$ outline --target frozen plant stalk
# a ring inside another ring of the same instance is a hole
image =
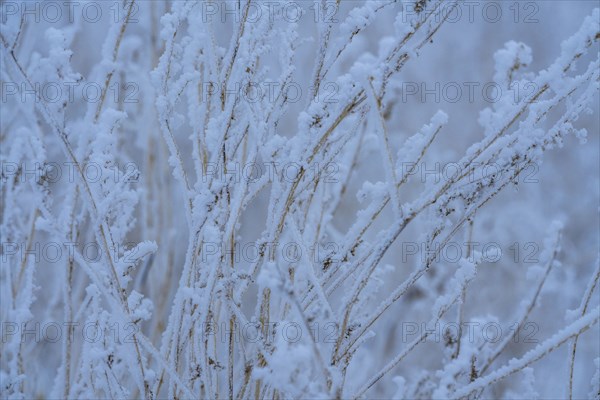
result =
[[[533,61],[531,47],[512,40],[494,54],[495,70],[485,72],[504,89],[526,84],[535,89],[516,99],[508,89],[478,115],[455,115],[449,110],[434,110],[411,135],[394,114],[411,105],[398,101],[406,69],[426,51],[461,2],[453,0],[317,2],[276,4],[280,11],[298,7],[298,23],[285,12],[265,12],[264,3],[249,0],[148,2],[126,0],[100,7],[112,17],[90,26],[85,13],[49,26],[29,19],[20,1],[4,5],[1,31],[3,103],[0,143],[2,147],[1,294],[2,345],[0,378],[2,398],[360,398],[397,396],[401,398],[472,398],[534,396],[541,383],[535,381],[536,360],[552,358],[554,350],[571,346],[562,366],[566,396],[573,398],[583,365],[580,348],[589,329],[598,334],[597,270],[591,275],[583,270],[553,304],[572,310],[560,325],[533,344],[520,341],[547,291],[556,291],[564,227],[544,222],[551,231],[530,277],[521,285],[515,284],[514,265],[499,265],[504,277],[490,280],[484,253],[473,247],[452,263],[440,255],[463,235],[472,243],[482,231],[479,218],[502,218],[503,206],[492,200],[519,182],[523,172],[540,163],[546,151],[562,146],[569,136],[586,137],[577,120],[597,104],[600,60],[598,56],[600,14],[597,8],[562,45],[554,62],[537,72],[527,70]],[[459,172],[438,181],[419,182],[419,164],[442,157],[440,142],[458,117],[479,122],[478,132],[458,158]],[[498,342],[473,339],[469,330],[436,332],[440,324],[476,322],[516,326]],[[477,296],[485,300],[485,290],[514,290],[509,299],[493,302],[483,312]],[[53,102],[39,86],[75,87],[67,101]],[[400,245],[424,242],[423,258],[405,261]],[[76,88],[92,83],[99,93],[94,102]],[[406,339],[405,322],[422,321],[422,327]],[[381,18],[389,23],[385,38],[376,25]],[[63,256],[47,256],[48,243]],[[89,44],[103,40],[100,53]],[[56,337],[47,332],[50,325],[60,332]],[[90,243],[100,256],[89,255]]]

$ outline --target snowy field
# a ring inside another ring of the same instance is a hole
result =
[[[0,3],[1,90],[0,127],[0,398],[13,399],[600,399],[600,5],[599,1],[335,0],[178,0],[6,1]]]

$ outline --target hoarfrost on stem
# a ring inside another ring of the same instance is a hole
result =
[[[598,398],[598,290],[600,275],[598,240],[598,117],[600,10],[551,2],[528,2],[535,10],[558,16],[534,26],[544,41],[523,27],[523,38],[501,24],[453,19],[465,11],[463,1],[445,0],[263,3],[252,1],[128,1],[96,4],[103,18],[91,23],[88,13],[70,12],[51,22],[42,3],[7,2],[1,6],[2,102],[0,113],[1,174],[0,389],[2,398],[425,398],[546,397],[559,392],[570,398]],[[450,100],[441,76],[452,78],[467,75],[468,101]],[[496,97],[470,90],[491,79]],[[518,20],[523,10],[517,2],[504,11]]]

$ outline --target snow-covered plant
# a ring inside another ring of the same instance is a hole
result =
[[[600,259],[598,245],[598,115],[600,11],[579,5],[588,15],[560,46],[548,48],[539,62],[534,56],[537,47],[507,38],[499,49],[490,47],[487,36],[505,37],[501,28],[490,29],[488,3],[483,24],[469,20],[479,3],[453,0],[279,1],[121,1],[109,2],[6,2],[2,3],[1,201],[1,327],[0,390],[3,398],[131,398],[208,399],[366,398],[447,399],[565,397],[598,396],[598,341]],[[493,3],[512,18],[526,20],[541,8],[537,2]],[[458,87],[468,98],[483,85],[484,100],[439,103]],[[440,86],[441,76],[463,72],[469,79]],[[550,40],[557,26],[539,23]],[[417,90],[424,101],[407,101]]]

